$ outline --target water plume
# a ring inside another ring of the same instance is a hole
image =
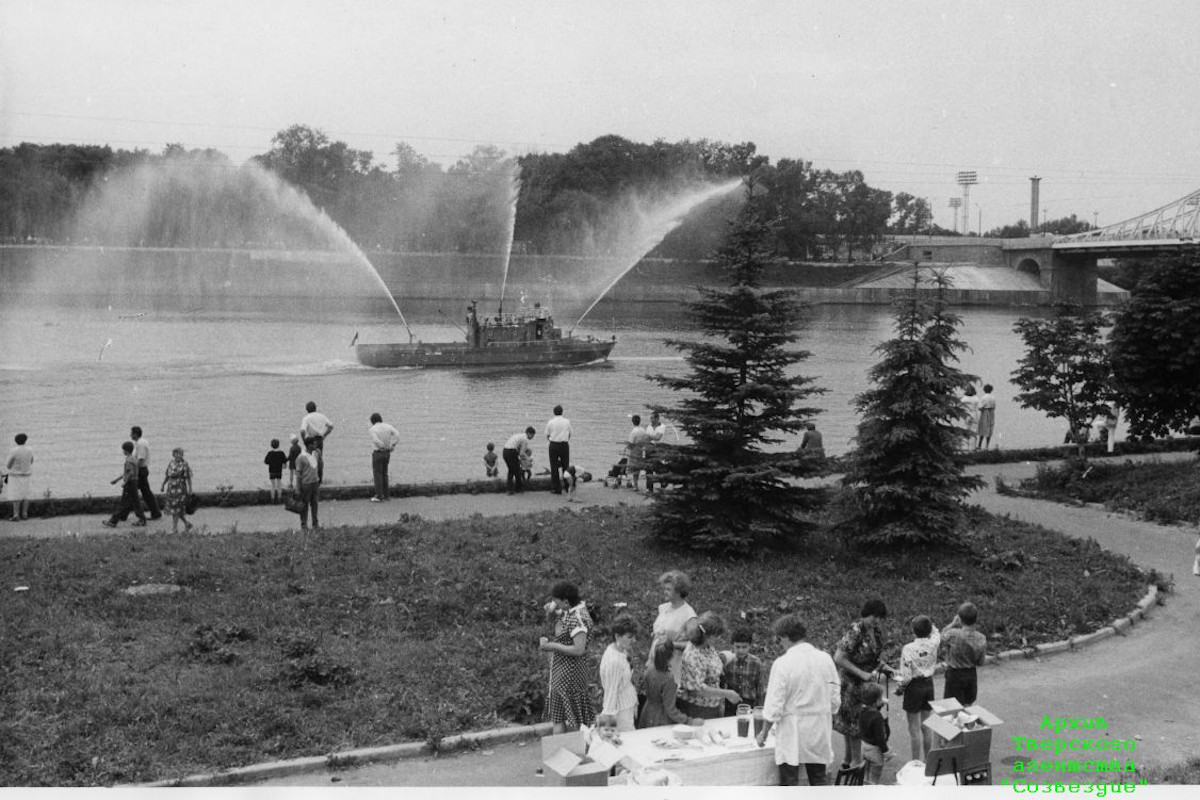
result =
[[[519,164],[513,160],[507,202],[506,238],[503,246],[504,260],[499,305],[500,313],[503,313],[503,304],[512,252],[514,238],[517,206],[521,185]]]
[[[341,302],[374,301],[380,291],[408,329],[399,306],[378,272],[346,232],[304,194],[253,161],[238,167],[216,152],[167,155],[112,173],[96,185],[73,221],[71,238],[77,249],[48,257],[38,288],[43,295],[70,294],[82,297],[91,294],[117,307],[169,305],[187,309],[221,310],[230,306],[258,308],[279,300],[298,310],[321,310],[335,297]],[[66,273],[72,275],[68,286],[61,283]]]
[[[664,202],[648,204],[639,201],[632,203],[632,213],[627,217],[628,231],[617,253],[615,269],[605,271],[604,280],[594,298],[572,326],[572,330],[579,325],[612,288],[673,230],[680,225],[685,217],[698,206],[723,195],[742,185],[741,179],[715,185],[706,185],[672,197]]]

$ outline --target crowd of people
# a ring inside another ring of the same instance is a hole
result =
[[[834,760],[832,733],[837,730],[844,742],[842,770],[862,770],[867,782],[878,783],[885,763],[890,757],[886,688],[895,678],[897,696],[902,696],[913,760],[923,760],[933,744],[923,724],[935,696],[933,678],[940,663],[945,667],[944,697],[954,697],[965,707],[975,703],[978,692],[976,669],[986,660],[986,638],[976,628],[978,613],[973,603],[962,603],[955,618],[939,630],[926,615],[910,620],[913,639],[902,647],[897,667],[884,663],[886,606],[881,599],[870,599],[830,655],[808,643],[806,625],[797,614],[784,614],[770,629],[780,653],[768,667],[754,650],[753,632],[741,627],[729,633],[730,650],[719,649],[728,636],[723,616],[710,610],[698,614],[689,601],[692,584],[685,573],[670,570],[657,579],[664,599],[651,625],[646,659],[642,660],[636,646],[644,628],[632,615],[620,613],[610,625],[611,639],[596,668],[590,664],[588,647],[597,627],[577,585],[564,580],[552,585],[545,608],[553,633],[540,639],[539,649],[549,654],[549,677],[544,714],[557,734],[586,724],[618,732],[674,724],[702,725],[706,720],[751,710],[764,721],[755,736],[760,747],[775,730],[775,757],[782,785],[797,785],[802,765],[810,785],[826,784],[826,769]],[[593,705],[590,687],[598,681],[604,696],[598,711]]]

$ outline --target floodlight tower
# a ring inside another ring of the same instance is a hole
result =
[[[963,192],[962,203],[965,210],[964,225],[964,234],[970,232],[966,230],[969,226],[969,213],[970,205],[969,196],[970,186],[977,183],[977,172],[973,171],[961,171],[957,173],[956,182],[963,187]]]
[[[953,210],[954,218],[953,229],[955,233],[957,233],[958,221],[958,209],[962,206],[963,198],[955,197],[951,197],[949,200],[949,205]]]

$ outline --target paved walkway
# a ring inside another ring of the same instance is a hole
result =
[[[433,520],[466,518],[479,514],[490,516],[533,513],[564,508],[575,510],[590,506],[639,505],[648,502],[644,494],[630,490],[608,488],[597,481],[579,485],[575,502],[566,502],[563,496],[544,491],[531,491],[513,495],[503,493],[457,494],[395,498],[385,503],[373,503],[367,500],[320,501],[319,516],[323,527],[382,525],[393,523],[403,514],[416,515]],[[300,518],[279,506],[241,506],[232,508],[201,507],[191,519],[201,533],[224,534],[235,532],[271,532],[298,528]],[[103,535],[139,530],[130,526],[130,522],[120,523],[115,530],[103,526],[104,514],[55,516],[48,519],[34,518],[20,522],[0,521],[0,535],[17,535],[38,538]],[[145,531],[170,533],[172,520],[167,516],[151,522]],[[7,503],[0,502],[0,508],[7,511]]]
[[[1137,738],[1136,761],[1148,764],[1174,764],[1200,753],[1200,693],[1196,692],[1197,634],[1200,629],[1200,580],[1190,575],[1196,531],[1181,527],[1161,527],[1090,507],[1080,508],[996,495],[991,482],[997,474],[1013,482],[1034,473],[1036,464],[987,465],[976,469],[990,484],[974,498],[989,511],[1040,524],[1073,536],[1094,538],[1107,549],[1128,555],[1135,563],[1175,577],[1175,590],[1151,616],[1124,635],[1105,640],[1080,651],[987,667],[980,674],[980,702],[1004,720],[992,747],[999,776],[1018,754],[1010,736],[1037,736],[1042,716],[1106,717],[1111,738]],[[300,775],[268,781],[267,786],[501,786],[540,785],[534,771],[540,764],[540,746],[530,742],[505,744],[477,752]],[[380,505],[363,500],[322,503],[322,521],[325,526],[387,524],[406,512],[430,519],[464,518],[477,514],[493,516],[594,505],[643,504],[643,495],[593,484],[581,485],[577,505],[547,492],[402,498]],[[203,508],[194,519],[211,534],[288,529],[298,518],[277,507]],[[0,524],[0,533],[39,537],[110,534],[97,515]],[[892,747],[898,755],[885,774],[887,780],[908,757],[909,745],[902,711],[894,700],[891,708]],[[148,530],[171,530],[168,522]]]

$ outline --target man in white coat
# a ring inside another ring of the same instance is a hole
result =
[[[765,723],[757,738],[758,747],[763,747],[770,729],[776,729],[775,753],[781,785],[799,785],[799,767],[804,764],[809,785],[825,785],[827,765],[833,760],[832,735],[832,720],[840,705],[840,680],[832,658],[805,641],[806,627],[797,615],[788,614],[775,621],[771,630],[786,651],[771,666],[763,714]]]

